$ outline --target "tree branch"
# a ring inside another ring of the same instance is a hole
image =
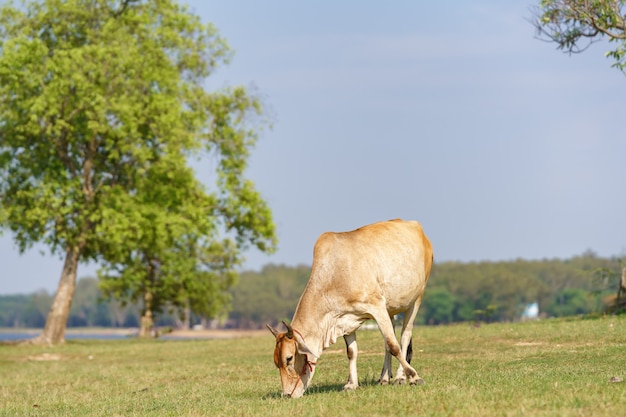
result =
[[[126,10],[130,3],[136,3],[140,0],[123,0],[118,10],[113,12],[112,14],[113,18],[116,18],[120,16]]]

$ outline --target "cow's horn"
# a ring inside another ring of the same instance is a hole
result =
[[[266,326],[275,337],[276,337],[279,332],[269,324],[266,324]]]
[[[284,321],[282,321],[282,322],[287,329],[287,336],[289,339],[293,339],[294,335],[292,327],[287,323]]]

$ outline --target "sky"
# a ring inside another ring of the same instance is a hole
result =
[[[538,40],[530,22],[532,1],[509,1],[437,2],[396,1],[384,3],[367,0],[305,2],[240,0],[189,0],[190,10],[214,24],[236,53],[229,65],[221,67],[207,82],[208,90],[242,84],[262,98],[273,127],[263,131],[252,154],[247,174],[273,210],[279,241],[278,251],[271,256],[253,250],[246,253],[244,269],[259,270],[266,264],[311,265],[314,241],[325,231],[348,231],[376,221],[398,218],[419,220],[433,245],[436,262],[470,262],[524,259],[567,259],[591,250],[603,257],[626,256],[626,139],[624,135],[626,77],[605,56],[607,44],[594,44],[582,54],[569,55],[557,50],[556,45]],[[8,232],[0,240],[0,259],[3,267],[0,294],[29,293],[42,289],[55,292],[63,263],[40,245],[20,256]],[[97,265],[80,265],[78,277],[95,276]]]

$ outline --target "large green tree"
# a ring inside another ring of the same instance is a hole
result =
[[[250,181],[243,177],[248,151],[257,137],[246,122],[260,110],[260,103],[239,87],[211,93],[205,89],[205,80],[218,65],[228,61],[231,51],[212,25],[203,22],[174,0],[42,0],[25,2],[22,6],[4,5],[0,10],[0,222],[12,231],[21,252],[41,241],[64,259],[59,285],[41,337],[36,341],[51,344],[62,342],[74,292],[78,263],[89,260],[104,262],[108,272],[115,269],[128,290],[145,289],[150,280],[180,277],[185,284],[177,288],[177,296],[201,310],[217,294],[215,281],[205,276],[216,267],[204,259],[211,256],[229,261],[220,263],[213,278],[230,273],[246,244],[253,244],[262,250],[272,250],[276,242],[271,212]],[[199,181],[188,164],[193,155],[206,154],[218,161],[218,178],[213,191]],[[193,292],[202,293],[206,304],[200,306]]]
[[[575,53],[583,51],[593,43],[603,39],[607,40],[614,46],[605,54],[615,60],[614,66],[624,72],[626,68],[626,0],[541,0],[539,5],[533,12],[532,21],[536,28],[540,38],[556,43],[558,48],[570,53]]]

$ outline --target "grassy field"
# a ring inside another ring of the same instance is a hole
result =
[[[416,328],[414,332],[414,365],[426,382],[423,386],[376,386],[383,358],[383,343],[378,331],[359,331],[359,389],[353,392],[340,391],[348,375],[343,341],[329,348],[320,358],[311,389],[299,400],[280,398],[279,378],[272,361],[273,338],[269,332],[263,336],[224,340],[144,341],[135,340],[107,341],[73,340],[59,347],[0,346],[0,416],[380,416],[407,415],[434,416],[626,416],[626,382],[610,382],[613,377],[626,378],[626,316],[586,320],[548,320],[536,322],[483,325],[479,327],[464,325]]]

